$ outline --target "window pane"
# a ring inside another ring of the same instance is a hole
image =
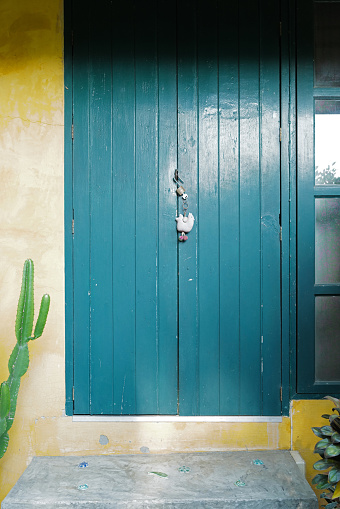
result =
[[[314,53],[314,87],[336,87],[340,86],[340,61],[339,57],[340,51],[340,2],[314,2],[314,42],[315,46]]]
[[[317,198],[315,201],[315,280],[316,284],[331,284],[340,282],[340,198]]]
[[[317,296],[315,300],[315,377],[317,382],[331,382],[340,381],[340,296]]]
[[[340,184],[340,100],[315,100],[315,185],[325,185]]]

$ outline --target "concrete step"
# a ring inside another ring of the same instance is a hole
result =
[[[215,452],[172,454],[150,454],[71,457],[35,457],[15,486],[2,503],[2,509],[35,508],[40,507],[46,509],[56,508],[61,509],[72,507],[98,509],[126,508],[133,509],[223,509],[318,509],[317,499],[288,450],[252,452]]]

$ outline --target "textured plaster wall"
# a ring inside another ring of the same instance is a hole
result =
[[[312,400],[306,401],[302,400],[292,402],[291,407],[292,435],[292,443],[293,449],[299,451],[306,463],[306,477],[309,483],[318,472],[313,469],[313,464],[319,459],[321,459],[319,455],[313,453],[314,446],[319,439],[314,434],[311,430],[311,427],[327,425],[329,422],[321,417],[322,414],[330,414],[333,406],[332,403],[326,400]],[[320,490],[315,490],[318,495],[322,494]]]
[[[30,368],[22,380],[15,422],[11,431],[8,451],[0,462],[0,502],[15,483],[34,455],[67,455],[252,449],[289,449],[291,445],[302,453],[307,462],[307,476],[312,477],[314,436],[310,430],[311,426],[320,424],[320,414],[330,407],[328,402],[308,401],[295,402],[290,417],[277,424],[232,423],[73,423],[72,418],[64,416],[64,283],[63,204],[63,0],[1,0],[0,5],[0,197],[0,324],[0,382],[8,377],[7,361],[15,342],[14,323],[23,262],[28,256],[34,260],[36,271],[36,307],[44,291],[51,294],[51,308],[44,336],[30,345]]]

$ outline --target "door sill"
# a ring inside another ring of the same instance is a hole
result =
[[[282,416],[193,416],[157,415],[129,415],[123,416],[101,415],[73,415],[73,422],[217,422],[236,422],[238,423],[243,422],[247,423],[252,422],[259,423],[266,422],[271,423],[275,422],[279,423],[282,422]]]

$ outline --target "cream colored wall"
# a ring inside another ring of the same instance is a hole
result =
[[[44,336],[30,345],[30,367],[22,382],[15,421],[11,431],[8,451],[0,462],[0,502],[16,482],[34,455],[67,455],[139,453],[144,446],[152,453],[162,452],[251,449],[289,449],[292,441],[294,449],[300,450],[307,463],[307,474],[310,479],[313,475],[311,465],[315,458],[311,452],[316,439],[309,428],[319,423],[321,414],[330,404],[325,402],[295,402],[292,409],[293,430],[291,434],[291,420],[285,417],[282,423],[271,424],[242,423],[73,423],[71,418],[64,416],[64,288],[63,209],[63,0],[1,0],[0,7],[0,182],[0,265],[0,382],[8,377],[7,360],[14,345],[14,323],[23,262],[28,256],[34,260],[36,272],[35,286],[37,306],[43,292],[51,294],[51,308]],[[100,445],[100,435],[107,435],[109,442],[105,445]]]
[[[36,420],[45,415],[52,420],[52,416],[61,416],[63,410],[64,354],[63,207],[63,21],[62,0],[0,0],[0,247],[0,381],[8,377],[7,364],[8,357],[15,343],[14,323],[23,262],[27,257],[35,261],[36,277],[35,286],[38,306],[41,295],[45,292],[51,293],[52,304],[46,332],[43,337],[30,345],[30,368],[22,382],[15,424],[10,432],[10,443],[8,451],[0,463],[0,501],[24,469],[40,441],[36,433]]]

